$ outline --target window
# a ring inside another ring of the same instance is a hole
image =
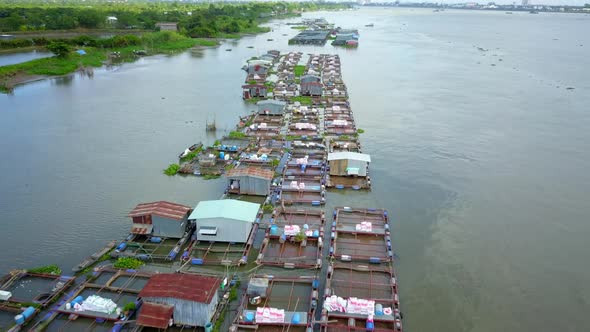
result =
[[[201,226],[199,230],[199,235],[207,235],[212,236],[217,235],[217,227],[211,226]]]

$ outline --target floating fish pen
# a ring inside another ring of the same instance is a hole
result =
[[[328,267],[325,292],[321,318],[322,324],[321,332],[352,331],[365,331],[402,332],[402,315],[400,309],[397,280],[390,264],[382,264],[377,266],[369,265],[356,265],[352,263],[338,263]]]
[[[99,260],[105,255],[106,255],[115,247],[116,243],[116,241],[112,240],[114,241],[111,241],[104,247],[95,253],[85,259],[80,263],[73,268],[72,271],[74,272],[78,272],[90,266],[95,263]]]
[[[276,137],[280,135],[281,126],[275,125],[270,125],[265,123],[258,124],[254,123],[246,128],[245,134],[250,137],[259,137],[261,138]]]
[[[132,235],[125,241],[121,242],[111,254],[111,257],[115,258],[122,257],[132,257],[144,261],[175,261],[182,249],[186,244],[192,233],[192,228],[191,231],[185,234],[180,240],[171,238],[151,236],[141,235]]]
[[[321,190],[316,190],[317,187],[311,189],[307,189],[304,187],[305,183],[300,182],[298,190],[291,186],[287,186],[281,190],[278,197],[280,202],[284,204],[290,205],[295,204],[304,204],[302,203],[310,204],[313,206],[319,206],[325,204],[325,191],[320,189]]]
[[[267,229],[260,253],[257,258],[256,263],[264,265],[279,266],[286,268],[320,268],[322,264],[322,260],[321,255],[323,246],[324,228],[324,221],[325,219],[323,210],[299,209],[281,209],[273,211],[273,216],[270,221],[270,225]]]
[[[217,152],[224,152],[225,154],[240,153],[251,144],[249,139],[238,139],[224,138],[220,140],[220,144],[214,147]],[[220,158],[223,159],[225,158]]]
[[[0,302],[0,330],[9,332],[22,330],[24,325],[26,325],[32,321],[36,316],[40,310],[32,306],[22,306],[18,304],[7,302]]]
[[[312,277],[300,277],[296,278],[264,276],[255,276],[249,280],[248,287],[243,297],[235,319],[229,330],[230,332],[247,331],[273,332],[278,331],[294,331],[309,332],[313,331],[313,320],[318,301],[318,294],[319,280]]]
[[[33,303],[38,306],[43,307],[47,306],[74,283],[75,277],[50,274],[31,273],[24,270],[14,270],[0,279],[0,290],[5,298],[3,300],[9,303],[23,305],[27,305]]]
[[[287,165],[285,168],[283,175],[286,178],[292,176],[309,179],[315,179],[320,180],[324,178],[324,170],[321,168],[308,168],[304,165],[291,166]]]
[[[91,277],[85,284],[96,288],[100,288],[113,291],[121,290],[131,292],[140,292],[146,284],[153,273],[144,271],[126,270],[113,269],[109,268],[104,268],[93,272]]]
[[[196,234],[193,236],[193,240],[182,254],[181,258],[184,268],[188,271],[195,269],[202,265],[239,266],[248,263],[248,257],[258,230],[260,218],[262,217],[262,212],[260,212],[256,221],[253,225],[246,243],[222,242],[199,240]]]
[[[351,261],[378,264],[384,262],[389,262],[393,260],[393,253],[391,245],[391,239],[388,221],[387,211],[380,209],[360,209],[344,207],[342,208],[336,208],[333,213],[334,218],[331,229],[331,239],[330,256],[338,260],[345,262]]]
[[[271,126],[278,126],[278,127],[282,126],[282,125],[284,121],[284,117],[281,115],[265,115],[257,114],[253,117],[252,122],[254,124],[258,124],[259,126],[264,123]]]
[[[295,122],[297,123],[292,123],[289,125],[287,134],[291,136],[315,136],[319,135],[318,124],[311,123],[307,122]]]
[[[330,152],[361,152],[361,147],[360,143],[356,139],[352,140],[331,139],[333,140],[330,140]]]
[[[356,134],[356,129],[354,121],[351,119],[334,119],[332,120],[325,120],[325,126],[324,124],[326,134],[333,135],[352,135]]]

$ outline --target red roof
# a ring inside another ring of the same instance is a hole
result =
[[[161,304],[157,304],[148,302],[144,302],[140,310],[139,315],[136,322],[137,325],[151,327],[161,329],[166,329],[169,325],[169,321],[173,314],[174,308],[175,307],[167,305]]]
[[[165,201],[160,201],[156,202],[148,203],[143,203],[136,206],[128,215],[130,218],[149,215],[156,215],[165,218],[180,220],[184,219],[185,215],[192,209],[190,207],[178,204]]]
[[[256,167],[247,167],[249,168],[232,169],[226,172],[226,177],[231,177],[248,176],[266,179],[271,180],[273,177],[274,173],[273,171],[260,168]]]
[[[139,294],[139,297],[146,298],[158,297],[161,298],[172,298],[210,304],[221,283],[220,278],[190,274],[172,273],[174,274],[156,274],[152,276]]]

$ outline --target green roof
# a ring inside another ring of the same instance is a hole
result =
[[[189,219],[193,220],[213,218],[224,218],[250,222],[255,222],[260,206],[259,204],[230,199],[226,199],[224,200],[219,200],[203,201],[199,202],[189,217]]]

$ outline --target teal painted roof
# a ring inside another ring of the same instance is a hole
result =
[[[194,220],[212,218],[224,218],[250,222],[254,222],[258,213],[261,204],[259,204],[230,199],[226,199],[224,200],[219,200],[203,201],[199,202],[189,217],[189,219]]]

